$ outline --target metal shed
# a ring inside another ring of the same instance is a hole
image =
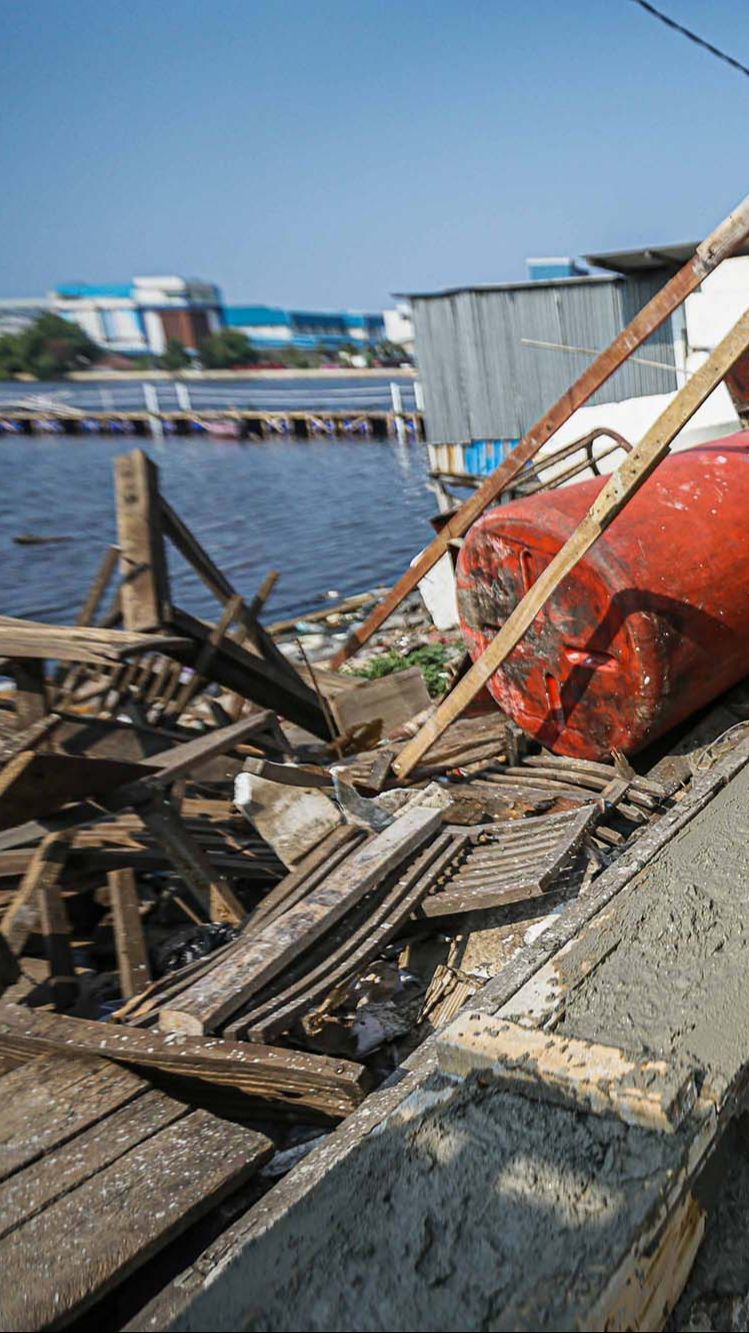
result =
[[[582,354],[523,345],[524,339],[602,350],[666,281],[668,269],[623,275],[607,274],[410,294],[414,317],[416,353],[424,388],[427,434],[429,444],[473,443],[495,455],[517,440],[577,377],[588,359]],[[592,400],[594,404],[674,391],[677,386],[676,371],[636,362],[625,364]],[[674,340],[670,320],[644,345],[642,356],[674,367]]]

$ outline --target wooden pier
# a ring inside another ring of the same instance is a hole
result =
[[[356,438],[414,440],[424,440],[424,418],[420,411],[395,412],[381,410],[297,410],[283,411],[229,410],[190,414],[183,411],[151,413],[144,410],[130,411],[79,411],[49,412],[25,409],[0,410],[0,433],[32,435],[78,435],[104,433],[161,437],[165,435],[189,436],[215,433],[224,438],[272,441],[284,439]]]

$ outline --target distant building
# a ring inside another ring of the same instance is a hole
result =
[[[289,349],[310,350],[322,346],[334,352],[348,345],[361,349],[373,348],[385,338],[385,323],[382,313],[367,313],[344,310],[334,311],[295,310],[265,305],[230,305],[223,308],[226,326],[242,331],[258,349],[266,351]]]
[[[221,289],[211,283],[171,275],[155,277],[136,277],[124,284],[67,283],[56,287],[50,305],[59,314],[78,323],[97,344],[110,351],[128,355],[161,355],[170,339],[179,339],[189,351],[196,352],[201,341],[223,325]]]
[[[386,341],[401,346],[409,357],[413,357],[414,349],[414,329],[412,313],[409,304],[405,302],[399,302],[397,306],[383,311]]]

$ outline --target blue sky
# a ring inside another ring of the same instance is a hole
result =
[[[578,253],[700,237],[745,193],[749,80],[654,21],[626,0],[121,0],[0,0],[3,35],[0,68],[3,131],[0,140],[0,296],[36,295],[62,280],[116,281],[138,273],[176,272],[216,279],[230,300],[318,306],[381,306],[390,292],[523,277],[526,255]],[[749,64],[749,4],[744,0],[658,0],[664,10]]]

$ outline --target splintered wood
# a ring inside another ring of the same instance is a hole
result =
[[[520,1026],[485,1014],[468,1012],[459,1016],[437,1039],[438,1064],[445,1072],[465,1076],[476,1072],[489,1073],[498,1084],[532,1097],[567,1102],[598,1115],[613,1114],[628,1123],[665,1132],[674,1132],[695,1104],[696,1088],[693,1072],[677,1073],[663,1060],[632,1060],[619,1049]]]

